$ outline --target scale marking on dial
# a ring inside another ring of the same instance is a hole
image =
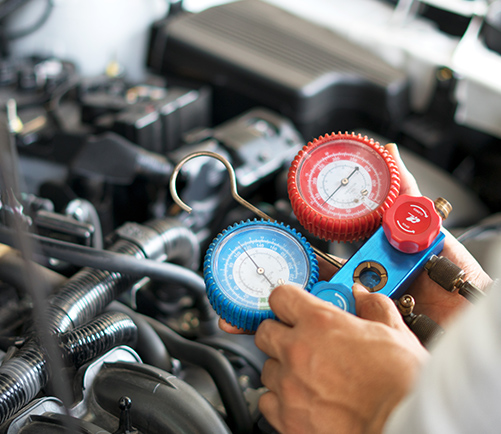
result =
[[[333,241],[352,241],[369,236],[380,224],[382,214],[393,202],[398,195],[400,182],[396,164],[390,154],[378,143],[360,135],[339,133],[325,136],[311,142],[298,153],[289,170],[288,183],[289,197],[295,214],[300,222],[308,231],[321,238]]]
[[[204,262],[204,275],[209,299],[217,313],[230,323],[248,330],[255,330],[261,321],[274,316],[268,305],[268,297],[275,287],[288,283],[298,285],[309,290],[318,278],[318,264],[312,249],[307,240],[294,230],[279,223],[254,220],[231,226],[216,237],[207,252]]]

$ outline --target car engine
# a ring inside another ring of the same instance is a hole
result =
[[[218,329],[218,317],[209,303],[202,274],[204,256],[213,239],[228,226],[257,216],[231,196],[228,169],[215,159],[204,157],[184,163],[174,188],[193,211],[186,213],[172,198],[169,182],[177,164],[193,152],[213,152],[231,162],[240,196],[275,219],[302,233],[315,249],[348,258],[363,242],[331,243],[304,232],[293,213],[287,192],[287,173],[292,160],[308,141],[334,131],[354,131],[383,143],[398,142],[403,157],[427,196],[446,196],[455,209],[446,226],[474,248],[487,232],[495,239],[499,230],[501,138],[501,1],[371,0],[293,2],[277,0],[239,0],[231,2],[159,1],[105,1],[7,0],[0,1],[2,52],[0,72],[0,433],[274,433],[257,408],[259,397],[264,391],[259,376],[266,357],[254,344],[253,335],[230,335]],[[491,255],[485,247],[477,247],[480,261]],[[494,273],[496,265],[484,263]]]

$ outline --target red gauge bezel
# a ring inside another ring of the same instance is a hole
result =
[[[332,133],[315,139],[302,148],[293,160],[288,173],[288,194],[295,215],[302,226],[309,232],[322,239],[330,241],[355,241],[368,237],[380,226],[383,213],[390,207],[398,196],[400,187],[400,178],[397,166],[393,158],[386,149],[377,142],[365,136],[353,133]],[[343,141],[338,143],[355,142],[359,146],[366,146],[376,153],[386,165],[389,186],[384,198],[377,201],[379,205],[375,208],[355,217],[351,216],[341,217],[333,217],[324,212],[319,211],[318,206],[312,205],[312,199],[304,196],[301,190],[299,176],[305,162],[318,147],[334,142],[335,141]]]

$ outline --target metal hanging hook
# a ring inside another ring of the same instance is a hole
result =
[[[176,184],[177,177],[180,170],[185,163],[194,158],[202,156],[211,157],[216,159],[223,163],[227,170],[230,178],[230,188],[232,196],[236,201],[262,218],[273,221],[275,220],[248,202],[239,195],[237,189],[236,175],[233,167],[224,157],[216,153],[208,151],[201,151],[190,154],[181,160],[175,167],[170,179],[170,192],[177,205],[189,214],[193,209],[182,201],[177,193]]]
[[[266,220],[275,221],[276,220],[248,202],[238,194],[236,177],[234,169],[228,160],[222,156],[216,153],[208,151],[200,151],[188,155],[181,160],[175,167],[171,176],[169,186],[171,195],[174,201],[180,208],[189,213],[192,211],[192,208],[182,201],[177,192],[176,187],[176,183],[178,175],[183,165],[190,160],[202,156],[210,157],[216,159],[223,163],[227,170],[230,178],[230,188],[232,196],[235,200],[258,216]],[[331,264],[339,268],[341,268],[343,264],[331,256],[323,252],[312,246],[315,253]]]

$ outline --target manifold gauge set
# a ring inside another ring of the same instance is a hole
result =
[[[299,285],[309,292],[351,313],[355,313],[355,306],[351,288],[356,281],[372,292],[379,292],[395,298],[401,295],[432,255],[439,253],[443,247],[442,219],[431,200],[425,197],[399,196],[400,178],[396,163],[386,148],[372,139],[353,133],[332,133],[309,142],[294,158],[288,173],[288,192],[294,214],[306,231],[326,241],[349,242],[367,239],[362,246],[339,270],[329,282],[319,281],[318,253],[297,230],[272,219],[240,197],[236,191],[236,183],[232,167],[220,156],[209,153],[192,154],[179,163],[174,173],[189,159],[201,155],[217,157],[226,165],[232,181],[234,198],[262,218],[237,223],[222,231],[213,241],[207,251],[204,261],[204,276],[208,297],[214,309],[227,322],[246,331],[255,331],[263,320],[275,317],[267,302],[272,289],[285,284]],[[190,210],[173,191],[173,198],[185,209]],[[171,192],[175,187],[175,175],[171,180]]]

